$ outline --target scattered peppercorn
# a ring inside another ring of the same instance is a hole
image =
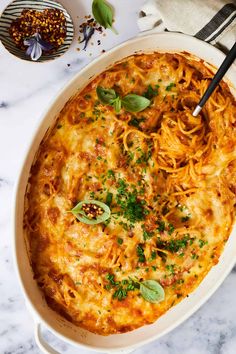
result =
[[[79,26],[79,32],[82,33],[83,33],[84,26],[85,27],[92,27],[97,31],[100,33],[104,32],[103,31],[103,28],[99,25],[97,23],[94,18],[91,18],[91,14],[89,18],[89,16],[84,16],[86,17],[84,18],[88,20],[84,22]]]
[[[85,50],[90,39],[94,34],[96,30],[98,32],[101,34],[103,33],[103,28],[96,22],[94,18],[91,17],[91,15],[87,15],[89,16],[85,16],[85,21],[79,27],[79,32],[83,34],[83,38],[81,41],[81,36],[79,36],[78,41],[80,43],[85,42],[84,48],[83,49]],[[101,41],[99,39],[96,44],[101,45]],[[91,45],[94,45],[93,41],[92,43],[91,41]]]

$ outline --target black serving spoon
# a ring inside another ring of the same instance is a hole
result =
[[[198,104],[195,108],[192,114],[195,118],[197,116],[202,109],[206,102],[209,98],[215,89],[216,87],[227,71],[236,58],[236,41],[235,43],[229,52],[218,70],[212,80],[205,92],[200,100]]]

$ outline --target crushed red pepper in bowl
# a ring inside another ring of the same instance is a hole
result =
[[[63,55],[69,48],[73,40],[74,34],[74,28],[72,18],[66,8],[56,0],[44,1],[46,0],[12,0],[2,13],[0,17],[0,40],[8,52],[20,59],[28,61],[38,62],[42,63],[56,59]]]
[[[44,41],[51,44],[54,50],[58,49],[64,42],[66,35],[66,19],[62,11],[57,9],[50,8],[42,11],[39,11],[31,9],[24,9],[19,17],[12,21],[9,29],[9,33],[18,48],[25,50],[26,48],[24,41],[27,38],[32,37],[35,33],[39,33]]]

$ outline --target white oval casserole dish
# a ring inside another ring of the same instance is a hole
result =
[[[222,52],[208,44],[186,35],[171,33],[162,33],[140,37],[129,41],[122,44],[103,55],[81,70],[69,84],[65,86],[45,113],[32,139],[19,176],[14,195],[14,254],[17,271],[26,302],[35,320],[36,326],[36,341],[44,353],[57,353],[44,342],[40,332],[40,324],[44,325],[49,330],[66,342],[74,345],[86,347],[91,350],[110,353],[128,353],[139,346],[159,338],[173,329],[195,312],[216,290],[231,270],[236,261],[236,228],[233,230],[218,264],[211,270],[197,289],[180,303],[172,308],[154,323],[124,334],[113,335],[106,337],[94,334],[80,328],[67,321],[49,308],[45,301],[42,293],[34,280],[27,253],[26,243],[24,239],[23,224],[24,196],[31,166],[40,143],[48,129],[53,123],[61,110],[70,97],[87,85],[90,80],[116,62],[136,52],[151,52],[155,51],[178,52],[186,51],[217,67],[221,64],[225,56]],[[227,78],[232,84],[231,88],[236,87],[236,67],[231,67],[227,74]]]

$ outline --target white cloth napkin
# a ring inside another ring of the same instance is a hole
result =
[[[236,0],[167,0],[148,0],[140,10],[140,16],[138,20],[138,25],[141,31],[153,30],[150,32],[162,32],[165,30],[177,32],[180,32],[191,35],[217,46],[224,50],[230,50],[236,40]]]

